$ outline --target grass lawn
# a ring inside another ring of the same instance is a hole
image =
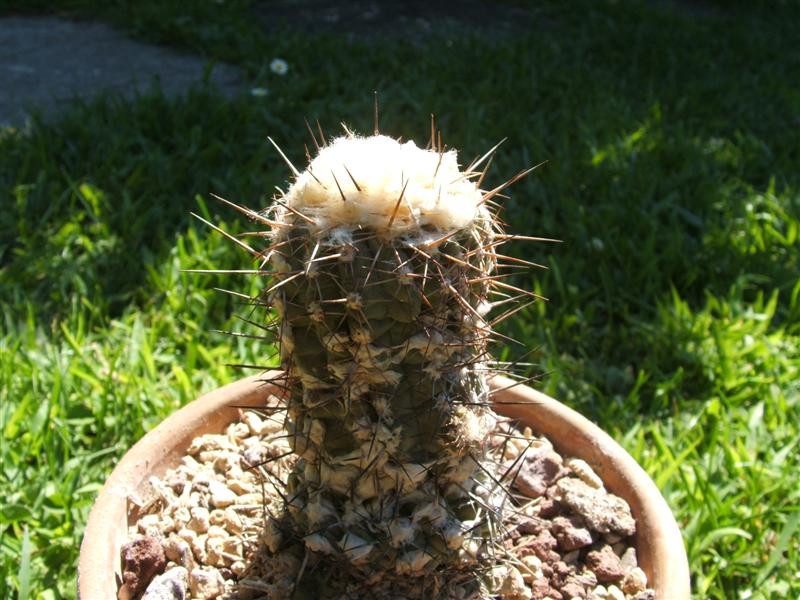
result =
[[[528,374],[541,374],[537,387],[579,409],[606,428],[643,464],[672,506],[684,534],[697,598],[800,598],[800,98],[800,12],[791,6],[752,8],[748,2],[592,2],[531,2],[532,23],[501,37],[476,28],[470,35],[455,27],[420,40],[397,37],[349,42],[340,37],[265,33],[249,15],[249,2],[170,2],[108,3],[75,0],[59,3],[61,14],[98,15],[142,37],[238,64],[269,94],[228,99],[199,87],[184,99],[168,100],[154,92],[131,103],[108,97],[72,108],[56,120],[0,134],[0,598],[74,598],[78,547],[93,497],[125,449],[181,404],[243,374],[228,363],[266,363],[271,348],[259,342],[221,335],[214,330],[252,331],[233,315],[242,308],[214,286],[254,293],[264,282],[243,278],[180,273],[189,268],[248,268],[245,255],[188,215],[191,210],[236,232],[249,226],[208,197],[210,191],[259,209],[289,174],[265,137],[270,134],[296,164],[304,164],[305,118],[335,133],[341,121],[366,134],[372,127],[372,90],[380,90],[382,131],[425,143],[430,112],[435,112],[448,144],[461,150],[464,163],[506,137],[485,186],[490,188],[533,163],[549,162],[512,189],[503,214],[511,232],[560,238],[564,244],[519,244],[512,253],[549,266],[516,282],[549,297],[505,322],[503,331],[536,351]],[[289,62],[286,76],[271,74],[267,65],[276,56]],[[507,347],[497,353],[519,359],[526,350]]]

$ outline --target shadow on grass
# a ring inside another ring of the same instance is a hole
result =
[[[381,46],[346,43],[336,37],[280,36],[290,70],[284,78],[264,75],[265,50],[277,37],[246,38],[252,55],[239,57],[269,90],[268,96],[228,100],[197,90],[174,102],[154,93],[130,104],[107,97],[72,109],[52,124],[37,121],[26,131],[4,133],[0,142],[2,185],[9,209],[0,212],[0,261],[4,303],[32,303],[43,316],[59,316],[85,296],[105,318],[152,301],[147,272],[162,263],[201,197],[213,192],[254,207],[263,206],[288,173],[264,139],[272,135],[296,164],[303,164],[304,118],[317,119],[331,132],[342,119],[358,131],[371,131],[371,91],[381,91],[383,131],[423,141],[429,112],[436,112],[447,143],[462,150],[462,163],[508,135],[487,182],[488,187],[542,159],[550,162],[512,191],[503,213],[510,231],[561,238],[563,246],[515,247],[512,252],[552,267],[520,282],[552,298],[549,305],[524,311],[505,328],[531,346],[543,346],[580,364],[582,382],[603,395],[620,396],[620,411],[631,408],[654,365],[641,365],[651,339],[636,328],[658,326],[658,307],[671,301],[673,290],[693,307],[701,306],[707,294],[724,294],[745,279],[744,300],[779,288],[775,319],[787,319],[792,310],[787,301],[798,267],[798,119],[800,99],[785,83],[800,64],[791,26],[774,14],[753,13],[747,27],[738,23],[736,10],[700,15],[632,2],[605,6],[588,3],[579,10],[545,5],[530,14],[548,25],[487,46],[485,40],[452,31],[420,46],[389,39]],[[211,209],[214,214],[232,219],[224,210]],[[198,27],[181,34],[201,36]]]

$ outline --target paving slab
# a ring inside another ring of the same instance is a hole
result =
[[[263,0],[254,4],[251,11],[267,31],[287,29],[313,34],[323,33],[341,36],[353,40],[382,43],[387,39],[402,39],[415,43],[421,43],[449,33],[461,31],[491,39],[521,32],[531,23],[533,11],[529,8],[488,0]]]
[[[23,124],[28,109],[35,108],[50,116],[76,98],[88,99],[102,92],[110,92],[130,99],[140,92],[148,92],[156,84],[168,96],[183,94],[190,86],[204,81],[208,64],[203,58],[132,40],[120,31],[101,23],[67,20],[55,17],[0,17],[0,125]],[[214,64],[206,81],[228,95],[233,95],[244,89],[244,76],[240,70],[228,64]]]

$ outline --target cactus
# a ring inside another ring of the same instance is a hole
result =
[[[295,182],[265,212],[248,214],[270,228],[270,246],[261,253],[274,278],[260,299],[275,308],[279,316],[280,355],[287,406],[287,429],[292,449],[299,458],[284,489],[285,511],[272,517],[263,536],[269,554],[292,553],[305,562],[301,579],[312,597],[481,597],[491,593],[492,570],[498,563],[497,543],[502,536],[502,513],[506,498],[496,466],[486,461],[487,441],[496,424],[486,378],[491,369],[487,347],[493,335],[489,309],[511,298],[496,291],[517,290],[494,274],[498,257],[496,247],[510,237],[502,234],[488,205],[498,190],[480,192],[479,161],[460,172],[455,152],[438,147],[433,136],[430,150],[379,135],[365,138],[349,134],[322,146],[302,174],[293,167]]]

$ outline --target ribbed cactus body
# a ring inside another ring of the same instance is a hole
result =
[[[490,329],[485,319],[494,255],[491,250],[494,224],[473,183],[455,168],[455,155],[419,150],[381,137],[374,143],[408,155],[396,165],[371,155],[369,165],[358,164],[347,151],[348,142],[363,152],[368,139],[338,139],[340,154],[323,152],[273,208],[272,286],[268,294],[280,317],[281,361],[286,374],[290,442],[299,459],[286,488],[290,535],[301,542],[320,565],[318,572],[338,568],[364,580],[461,570],[488,551],[487,531],[494,516],[493,478],[481,461],[494,420],[489,404],[485,362]],[[342,163],[324,173],[323,167],[338,160]]]

